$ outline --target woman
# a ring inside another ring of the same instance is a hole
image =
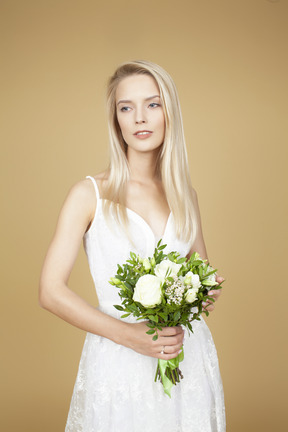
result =
[[[193,323],[194,334],[185,338],[185,360],[180,366],[185,378],[173,389],[171,400],[166,396],[160,383],[153,383],[158,358],[168,360],[178,356],[183,344],[184,332],[180,327],[164,328],[156,342],[146,333],[147,325],[130,317],[125,320],[119,319],[121,314],[112,306],[119,303],[118,291],[107,282],[115,274],[118,264],[125,262],[131,250],[142,256],[151,256],[160,237],[167,246],[166,251],[176,250],[185,256],[197,250],[203,258],[207,258],[196,195],[190,183],[180,108],[174,83],[169,75],[157,65],[143,60],[122,64],[110,80],[108,87],[108,104],[111,153],[111,161],[108,171],[81,181],[72,188],[61,211],[56,231],[45,260],[40,283],[40,304],[63,319],[87,332],[65,432],[136,432],[175,431],[188,432],[224,432],[225,426],[224,401],[216,351],[211,335],[204,321]],[[100,306],[96,309],[68,288],[67,283],[83,237],[84,243]],[[206,310],[213,310],[213,304],[205,304]],[[216,299],[220,292],[211,292]],[[219,283],[224,279],[217,277]]]

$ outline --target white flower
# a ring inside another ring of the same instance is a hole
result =
[[[192,288],[191,288],[187,290],[185,297],[186,302],[189,303],[193,303],[197,298],[198,289]]]
[[[203,284],[205,284],[205,286],[212,286],[210,287],[217,285],[216,278],[215,274],[213,274],[209,276],[203,281]]]
[[[195,274],[193,274],[190,270],[186,275],[184,279],[184,284],[187,285],[192,285],[192,288],[196,289],[198,293],[198,291],[201,286],[201,281],[200,283],[199,275]]]
[[[143,261],[143,265],[145,270],[147,271],[151,269],[151,265],[149,260],[148,258],[144,258]]]
[[[155,272],[156,276],[157,276],[163,280],[165,278],[167,271],[168,269],[169,271],[168,277],[169,276],[170,277],[177,276],[178,273],[182,265],[183,264],[178,264],[171,261],[167,259],[168,260],[164,260],[160,263],[155,266]]]
[[[138,302],[142,304],[143,306],[148,308],[152,308],[161,303],[162,294],[161,287],[161,279],[153,275],[147,274],[148,275],[141,276],[136,284],[133,296],[133,300]]]
[[[214,273],[210,275],[203,280],[203,285],[208,286],[214,286],[218,284],[216,281],[216,274]],[[213,271],[213,269],[210,265],[207,270],[207,273],[211,271]]]

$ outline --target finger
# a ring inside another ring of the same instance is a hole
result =
[[[171,337],[158,337],[157,341],[154,342],[153,349],[154,352],[160,352],[164,349],[162,348],[165,347],[164,351],[167,351],[168,348],[169,353],[181,348],[183,344],[184,340],[184,333],[183,335],[179,335]]]
[[[216,276],[216,282],[220,284],[221,283],[225,280],[224,278],[220,276]]]
[[[184,337],[185,335],[184,331],[180,333],[173,336],[163,336],[159,334],[158,337],[157,341],[155,341],[155,345],[162,346],[166,346],[164,345],[171,346],[179,344],[183,344]]]
[[[210,290],[208,293],[209,296],[211,297],[215,297],[217,298],[221,295],[222,291],[221,289],[217,290]]]
[[[204,302],[202,302],[202,306],[203,308],[207,308],[207,307],[212,305],[215,306],[214,303],[215,305],[215,299],[214,301],[210,299],[208,299]]]
[[[209,311],[207,312],[212,312],[215,308],[214,304],[213,303],[209,305],[208,304],[205,308],[204,306],[204,310]]]
[[[181,350],[184,344],[180,343],[179,344],[171,346],[163,346],[160,352],[161,354],[164,347],[164,353],[162,354],[172,354],[177,353],[177,356]]]
[[[202,307],[204,308],[208,307],[206,306],[214,305],[215,301],[213,301],[209,299],[208,299],[204,302],[202,302]]]
[[[157,341],[155,343],[155,347],[161,348],[160,350],[161,352],[162,347],[165,346],[170,346],[181,345],[183,344],[184,336],[184,332],[183,334],[175,336],[169,337],[158,337]]]
[[[175,358],[182,352],[182,348],[179,348],[181,349],[174,351],[176,352],[169,353],[165,351],[164,353],[156,353],[158,354],[154,356],[160,359],[167,360],[169,360]]]
[[[174,327],[163,327],[160,334],[159,335],[167,337],[168,336],[174,336],[180,334],[184,334],[184,331],[181,326],[176,326]]]

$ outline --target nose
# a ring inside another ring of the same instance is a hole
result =
[[[137,109],[135,115],[135,123],[137,124],[141,124],[146,123],[146,119],[144,114],[143,109]]]

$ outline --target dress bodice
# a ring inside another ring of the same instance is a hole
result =
[[[89,176],[94,185],[97,201],[96,209],[94,218],[89,229],[84,236],[84,246],[88,259],[90,270],[96,289],[99,302],[99,307],[108,313],[117,316],[117,310],[113,308],[113,304],[119,304],[119,298],[117,289],[109,284],[109,279],[117,273],[117,264],[122,265],[129,257],[131,250],[143,258],[152,256],[158,240],[147,222],[137,213],[127,208],[127,213],[129,224],[129,231],[133,244],[129,239],[125,231],[114,218],[108,220],[104,217],[103,210],[103,200],[100,196],[97,184],[94,178]],[[189,245],[176,237],[173,214],[170,212],[162,238],[162,244],[166,244],[165,252],[178,251],[182,256],[186,256],[189,251]]]

